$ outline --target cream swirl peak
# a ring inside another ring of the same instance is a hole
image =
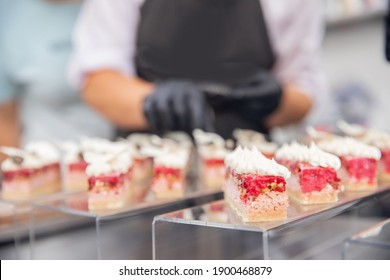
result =
[[[32,142],[26,145],[24,149],[26,152],[41,159],[45,164],[49,164],[53,163],[58,162],[60,157],[59,154],[58,150],[52,145],[48,142],[42,141],[38,141],[40,142]]]
[[[321,149],[334,154],[341,157],[346,156],[360,157],[373,158],[377,160],[381,159],[381,153],[379,149],[349,137],[338,137],[328,140],[319,141],[318,145]]]
[[[89,176],[94,176],[107,175],[112,173],[119,174],[123,174],[128,172],[132,165],[132,159],[130,151],[126,150],[118,154],[109,155],[105,154],[94,154],[89,152],[85,154],[85,159],[89,164],[86,169],[86,174]]]
[[[365,143],[379,148],[382,149],[389,149],[390,147],[390,135],[384,132],[379,131],[371,129],[370,129],[362,136],[360,140]]]
[[[65,162],[68,163],[72,163],[81,161],[83,158],[82,151],[80,145],[78,144],[74,141],[63,141],[62,143],[61,141],[58,145],[63,152],[63,157]]]
[[[271,160],[267,158],[260,152],[255,148],[247,149],[249,148],[243,148],[239,146],[231,153],[225,158],[225,163],[227,167],[233,170],[238,173],[243,174],[254,174],[276,176],[281,176],[285,178],[289,178],[290,174],[289,170],[285,167],[279,164],[275,160]]]
[[[218,146],[208,145],[210,146],[204,145],[206,146],[200,146],[198,149],[199,153],[203,159],[208,159],[213,158],[220,159],[224,159],[231,151],[222,146]]]
[[[122,142],[114,142],[106,141],[103,139],[97,139],[88,142],[93,145],[85,145],[86,142],[84,142],[84,147],[86,150],[83,155],[84,155],[84,160],[89,164],[86,170],[87,176],[96,176],[108,174],[113,173],[127,173],[132,165],[132,156],[130,147],[128,143]],[[97,145],[100,143],[102,145]]]
[[[276,151],[275,158],[278,160],[284,160],[293,161],[306,162],[314,166],[330,167],[336,170],[340,168],[341,164],[340,159],[336,156],[330,153],[324,151],[319,148],[313,143],[309,147],[298,143],[294,142],[290,144],[286,144]]]

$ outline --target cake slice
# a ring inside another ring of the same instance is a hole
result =
[[[222,189],[225,183],[226,174],[225,159],[226,155],[231,152],[232,145],[234,144],[230,141],[226,141],[220,136],[214,133],[209,133],[198,129],[193,132],[195,141],[197,145],[198,159],[198,165],[199,175],[200,181],[203,187],[210,189]]]
[[[8,147],[2,147],[0,151],[8,156],[1,166],[3,175],[2,190],[2,198],[6,200],[11,200],[15,201],[28,200],[40,196],[54,193],[61,190],[61,179],[59,157],[58,151],[50,144],[46,142],[33,142],[25,146],[24,150]]]
[[[188,163],[188,154],[184,151],[179,149],[175,151],[164,151],[158,155],[154,159],[154,173],[151,188],[154,194],[157,199],[172,198],[178,198],[183,197],[185,192],[186,186],[186,167]]]
[[[69,192],[79,192],[88,190],[88,177],[86,173],[86,169],[89,164],[84,160],[83,153],[80,146],[77,143],[70,141],[60,143],[60,146],[64,153],[63,157],[64,161],[65,168],[64,177],[64,189]]]
[[[314,143],[309,147],[294,142],[291,144],[285,144],[275,153],[275,159],[281,164],[287,167],[290,171],[291,175],[287,180],[287,191],[290,196],[302,204],[310,204],[333,203],[338,202],[338,193],[344,189],[338,176],[337,171],[341,165],[340,159],[335,155],[322,151]]]
[[[127,139],[128,144],[130,147],[133,164],[132,169],[133,193],[133,197],[135,201],[143,201],[150,189],[151,182],[153,175],[153,157],[152,157],[142,152],[144,148],[150,146],[152,141],[153,135],[145,133],[134,133],[129,135]]]
[[[375,129],[367,128],[363,126],[355,124],[349,124],[343,121],[340,121],[337,123],[340,130],[346,135],[354,138],[369,145],[376,147],[381,150],[381,157],[378,163],[378,177],[380,182],[386,183],[390,182],[390,134],[380,131]]]
[[[349,137],[339,137],[329,140],[319,141],[318,146],[322,149],[339,157],[341,161],[341,167],[338,171],[338,175],[347,191],[368,191],[376,189],[378,185],[377,182],[377,177],[378,161],[381,157],[381,153],[379,149]]]
[[[112,147],[107,149],[106,152],[96,153],[85,152],[85,159],[89,164],[86,170],[88,177],[88,182],[89,186],[88,193],[88,210],[103,210],[118,209],[123,207],[132,200],[132,188],[131,184],[132,174],[131,166],[132,168],[131,154],[127,147],[112,143]]]
[[[331,132],[329,128],[325,127],[326,128],[316,128],[312,126],[308,126],[306,129],[306,133],[305,137],[304,142],[309,145],[309,144],[314,142],[316,144],[321,141],[329,141],[335,138],[339,137],[339,136]]]
[[[225,189],[225,200],[236,212],[240,216],[244,222],[257,222],[281,220],[287,218],[288,197],[286,193],[286,179],[291,175],[287,168],[277,163],[273,160],[269,160],[254,148],[250,149],[239,147],[226,157],[225,163],[228,169],[227,179]]]

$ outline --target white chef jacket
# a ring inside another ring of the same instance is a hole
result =
[[[114,128],[109,122],[85,105],[81,99],[80,93],[69,87],[66,76],[71,49],[71,34],[81,6],[76,3],[55,4],[44,0],[0,0],[0,103],[6,103],[15,100],[20,101],[20,120],[23,128],[21,142],[22,146],[31,141],[47,140],[54,143],[60,140],[78,140],[83,136],[90,136],[112,138],[114,133]]]
[[[145,0],[87,0],[78,22],[74,37],[75,50],[69,70],[70,82],[79,89],[83,86],[84,78],[88,73],[104,69],[110,69],[119,71],[124,74],[130,76],[136,75],[134,60],[136,48],[137,29],[140,16],[140,8]],[[277,59],[273,71],[282,83],[292,83],[301,88],[304,92],[315,100],[324,95],[326,90],[319,60],[319,51],[324,31],[323,25],[322,0],[260,0],[262,5],[272,46]]]

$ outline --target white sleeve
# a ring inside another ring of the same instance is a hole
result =
[[[292,83],[300,88],[315,101],[319,102],[327,94],[327,90],[323,73],[320,61],[321,56],[320,52],[324,31],[324,16],[322,12],[322,1],[318,0],[296,0],[285,18],[280,26],[284,28],[279,32],[279,40],[277,48],[278,61],[276,67],[277,76],[285,83]]]
[[[79,89],[83,86],[85,76],[92,72],[105,69],[117,70],[126,75],[135,75],[134,62],[134,58],[137,28],[140,15],[140,7],[143,0],[87,0],[84,4],[73,35],[74,50],[71,59],[69,67],[68,75],[71,85]]]

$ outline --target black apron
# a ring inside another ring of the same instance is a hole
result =
[[[213,83],[236,84],[254,75],[261,69],[272,69],[275,59],[267,32],[259,0],[146,0],[142,6],[137,41],[137,50],[135,58],[137,73],[141,78],[151,82],[156,82],[171,79],[183,79],[201,83],[209,82]],[[230,137],[234,128],[245,128],[265,132],[260,123],[250,123],[226,108],[214,107],[216,132],[226,138]]]

